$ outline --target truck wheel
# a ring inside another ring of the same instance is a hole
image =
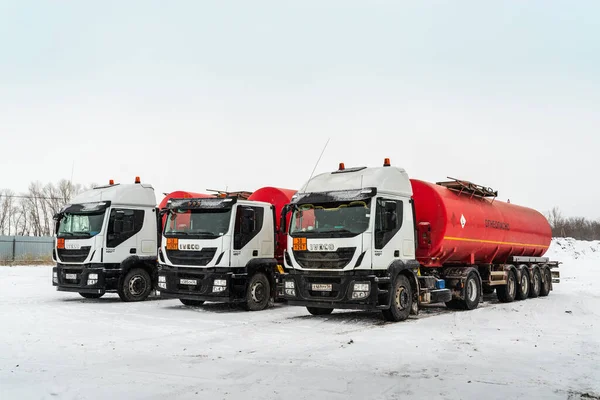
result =
[[[552,279],[550,270],[547,268],[543,268],[541,275],[541,281],[540,296],[544,297],[548,296],[551,290],[551,287]]]
[[[316,316],[323,315],[328,315],[332,313],[333,309],[334,308],[324,308],[310,307],[306,307],[309,313]]]
[[[121,279],[118,288],[118,294],[122,301],[129,302],[142,301],[147,298],[152,290],[152,283],[150,275],[144,269],[138,268],[134,268],[127,273],[123,279]]]
[[[105,293],[84,293],[80,292],[79,294],[84,298],[89,299],[97,299],[102,297]]]
[[[464,293],[464,299],[454,299],[448,302],[446,302],[446,306],[450,309],[454,309],[471,310],[477,308],[481,298],[481,288],[479,276],[476,272],[470,272],[467,277],[465,282]]]
[[[507,283],[504,285],[497,286],[496,289],[497,296],[499,301],[504,303],[508,303],[514,301],[516,294],[517,280],[515,271],[511,269],[508,271],[507,278]]]
[[[382,311],[385,320],[396,322],[406,320],[410,313],[412,307],[413,295],[409,280],[405,275],[400,274],[395,279],[391,293],[392,293],[391,305],[389,309]]]
[[[264,273],[259,272],[253,275],[249,282],[246,297],[246,301],[244,305],[244,308],[249,311],[257,311],[265,309],[269,303],[271,291],[269,281]]]
[[[542,278],[539,269],[535,268],[533,271],[533,275],[531,281],[531,285],[529,295],[530,298],[536,298],[540,295],[542,283]]]
[[[200,306],[204,304],[204,301],[200,300],[181,299],[180,298],[180,302],[185,305],[188,306]]]
[[[530,290],[531,284],[530,276],[528,270],[524,268],[521,273],[520,281],[517,287],[517,291],[516,300],[524,300],[528,298]]]

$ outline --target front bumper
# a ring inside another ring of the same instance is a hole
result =
[[[283,298],[291,305],[324,308],[370,310],[379,310],[389,308],[389,278],[385,276],[376,276],[370,271],[355,271],[347,273],[337,273],[293,271],[280,276],[277,293],[283,293]],[[361,298],[353,298],[354,283],[369,285],[369,291]],[[289,294],[290,287],[286,287],[286,282],[294,281],[294,295]],[[321,287],[313,285],[326,285],[327,290],[319,290]]]
[[[244,272],[235,273],[229,270],[210,270],[195,268],[166,268],[162,266],[158,274],[158,289],[162,298],[171,298],[207,301],[229,303],[240,303],[245,301],[245,294],[248,278],[248,274]],[[226,286],[219,285],[219,291],[215,291],[214,280],[225,280]]]
[[[115,290],[120,274],[120,270],[107,270],[102,267],[63,264],[59,264],[53,268],[53,286],[57,287],[58,291],[101,294],[111,290]],[[98,278],[89,285],[89,274],[96,274]]]

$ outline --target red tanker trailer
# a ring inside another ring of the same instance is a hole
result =
[[[475,191],[475,186],[467,182],[453,181],[434,184],[412,179],[411,183],[413,191],[418,238],[416,256],[422,266],[437,267],[449,263],[466,264],[483,264],[506,263],[511,256],[520,256],[541,257],[548,248],[552,237],[551,228],[546,218],[535,210],[495,200],[495,192],[481,188]]]
[[[335,308],[381,310],[387,320],[399,321],[418,311],[419,305],[444,302],[449,308],[473,309],[477,307],[484,293],[496,291],[499,301],[504,302],[548,295],[554,282],[558,281],[557,263],[543,257],[551,242],[551,229],[545,217],[535,210],[496,200],[497,192],[487,187],[455,179],[434,184],[410,178],[404,169],[391,166],[387,158],[382,167],[369,168],[365,167],[346,168],[341,162],[338,170],[314,176],[294,197],[287,209],[292,216],[289,226],[289,238],[284,259],[287,274],[283,278],[282,289],[289,304],[306,306],[310,314],[329,314]]]

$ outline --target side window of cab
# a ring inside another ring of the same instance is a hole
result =
[[[375,238],[375,249],[383,249],[388,242],[398,233],[403,223],[403,201],[379,198],[376,205]]]
[[[111,210],[107,232],[107,239],[106,244],[107,248],[112,248],[116,247],[135,235],[143,228],[145,210],[120,209],[116,208]]]

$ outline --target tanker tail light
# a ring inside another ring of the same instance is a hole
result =
[[[384,167],[388,167],[391,166],[390,158],[385,158],[384,161],[383,167],[384,165]]]

